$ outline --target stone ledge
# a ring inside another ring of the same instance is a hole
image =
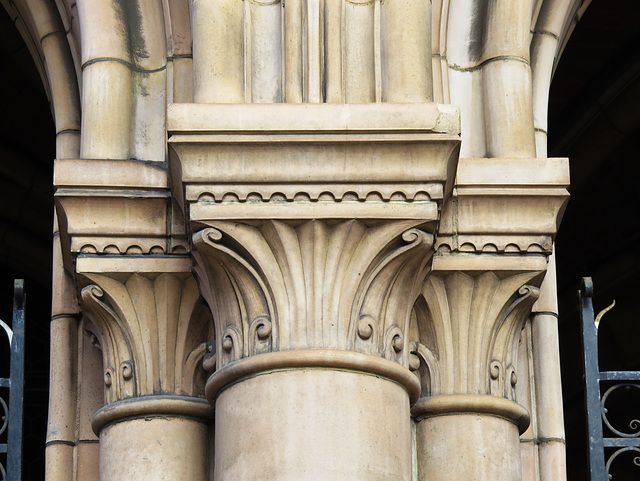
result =
[[[175,133],[264,132],[310,132],[317,133],[346,132],[423,132],[444,133],[456,135],[460,133],[459,110],[456,106],[431,103],[412,103],[400,104],[382,103],[360,104],[281,104],[171,104],[168,108],[168,131]]]

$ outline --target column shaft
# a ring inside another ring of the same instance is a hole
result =
[[[311,368],[269,372],[237,383],[220,393],[216,401],[215,480],[252,480],[275,479],[282,481],[332,479],[341,479],[374,481],[411,479],[411,442],[409,408],[409,399],[406,391],[397,383],[365,373]]]

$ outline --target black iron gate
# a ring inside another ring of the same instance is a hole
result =
[[[0,378],[0,388],[9,389],[9,406],[0,394],[0,435],[4,441],[4,435],[6,430],[6,442],[0,443],[0,455],[6,455],[6,473],[4,466],[0,462],[0,474],[2,481],[20,481],[22,472],[22,434],[23,412],[25,334],[24,311],[25,307],[24,280],[15,280],[14,285],[14,298],[12,328],[0,320],[0,325],[6,333],[9,341],[10,351],[10,378]]]
[[[628,422],[628,429],[622,430],[615,427],[612,421],[612,412],[609,412],[608,401],[621,392],[640,391],[640,371],[600,371],[598,352],[598,327],[603,315],[614,306],[615,302],[595,316],[593,308],[593,287],[592,278],[582,278],[582,285],[579,294],[579,299],[583,338],[585,393],[585,401],[588,435],[588,450],[591,481],[607,481],[612,478],[611,471],[612,463],[620,456],[631,456],[633,464],[640,467],[640,420],[633,418]],[[640,478],[640,470],[635,479]]]

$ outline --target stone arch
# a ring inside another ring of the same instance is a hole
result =
[[[29,49],[40,74],[50,102],[56,128],[56,158],[75,158],[79,156],[80,138],[80,98],[77,71],[77,65],[74,55],[77,51],[74,29],[70,10],[65,8],[61,12],[53,1],[41,0],[17,0],[13,2],[2,2],[16,25]]]

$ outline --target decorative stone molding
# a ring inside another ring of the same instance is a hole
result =
[[[543,159],[492,159],[459,159],[454,193],[444,208],[436,248],[442,252],[497,253],[517,254],[534,253],[551,254],[552,242],[568,200],[569,171],[568,160],[559,158]]]
[[[207,341],[213,338],[212,324],[209,311],[202,301],[195,280],[190,273],[190,262],[188,258],[160,259],[141,259],[132,264],[125,258],[103,260],[98,257],[80,257],[77,262],[77,271],[82,285],[81,298],[83,311],[93,323],[91,329],[96,338],[96,343],[103,353],[105,400],[107,404],[123,399],[148,395],[173,394],[188,396],[199,396],[203,394],[206,374],[201,363],[207,351]]]
[[[201,281],[204,295],[212,309],[216,325],[216,337],[219,367],[241,358],[267,352],[317,348],[351,350],[383,357],[408,366],[407,331],[413,300],[417,297],[421,281],[426,276],[434,236],[416,228],[420,223],[413,221],[397,221],[369,227],[361,221],[351,220],[330,224],[317,220],[304,221],[297,226],[282,221],[266,220],[258,222],[258,226],[227,222],[211,222],[212,226],[194,234],[195,269]]]
[[[71,159],[56,161],[54,180],[56,188],[55,199],[61,234],[71,253],[132,255],[149,254],[185,254],[187,249],[181,213],[171,205],[166,168],[164,164],[126,160],[78,160]]]
[[[214,373],[207,384],[206,393],[208,399],[213,402],[224,388],[252,376],[288,369],[298,369],[321,368],[327,370],[366,373],[382,378],[391,380],[400,385],[406,390],[412,403],[417,401],[420,391],[419,380],[406,369],[404,369],[395,362],[364,354],[342,350],[325,350],[316,349],[312,350],[275,352],[259,355],[248,358],[240,362],[229,364]]]
[[[191,230],[195,270],[216,322],[217,368],[244,357],[275,351],[310,349],[352,350],[389,359],[409,367],[407,332],[411,308],[428,270],[440,207],[451,190],[459,145],[456,110],[434,104],[300,105],[172,105],[169,109],[172,183],[177,203],[183,207]]]
[[[135,418],[143,417],[148,420],[152,418],[178,415],[189,418],[204,419],[213,418],[213,408],[205,399],[185,396],[167,395],[153,395],[123,399],[107,405],[97,411],[92,420],[92,428],[97,435],[105,425]]]

